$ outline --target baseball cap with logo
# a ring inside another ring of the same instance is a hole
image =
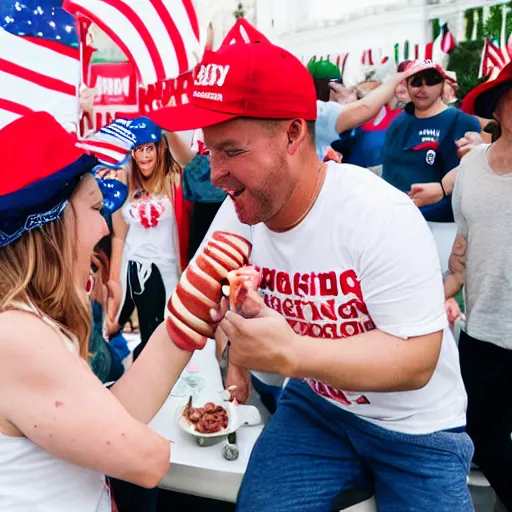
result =
[[[181,106],[164,107],[148,115],[157,124],[168,131],[180,131],[206,127],[239,117],[270,119],[287,119],[300,118],[306,120],[317,120],[316,94],[313,80],[306,67],[295,57],[286,50],[266,42],[237,43],[223,47],[216,51],[206,51],[203,60],[195,77],[189,103]]]

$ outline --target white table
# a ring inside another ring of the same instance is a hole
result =
[[[235,503],[242,478],[245,472],[251,451],[264,425],[240,427],[237,432],[238,460],[228,461],[224,459],[221,452],[224,442],[208,447],[200,447],[193,436],[186,433],[176,423],[176,410],[186,402],[189,397],[174,397],[172,392],[170,397],[150,424],[152,428],[164,437],[172,441],[171,450],[171,462],[169,471],[158,487],[168,490]],[[195,353],[192,359],[194,365],[198,365],[206,382],[205,386],[198,396],[198,406],[210,401],[219,402],[222,384],[218,363],[215,357],[215,342],[210,340],[202,351]]]

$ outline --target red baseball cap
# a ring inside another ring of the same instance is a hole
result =
[[[206,51],[203,60],[196,73],[189,103],[181,106],[164,107],[148,115],[156,124],[169,131],[180,131],[206,127],[239,117],[270,119],[287,119],[300,118],[306,120],[317,120],[316,94],[313,80],[306,67],[288,51],[267,42],[255,42],[251,43],[237,43],[223,47],[216,51]]]

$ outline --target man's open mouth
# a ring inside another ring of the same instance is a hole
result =
[[[227,191],[228,195],[233,198],[237,198],[238,197],[245,191],[245,187],[236,191],[230,190]]]

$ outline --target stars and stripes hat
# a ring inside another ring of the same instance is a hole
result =
[[[0,130],[0,147],[8,148],[14,160],[11,165],[3,165],[0,169],[0,247],[11,244],[26,232],[56,220],[61,216],[73,191],[83,175],[95,170],[98,163],[96,158],[87,154],[75,145],[75,138],[70,134],[47,112],[34,112],[21,117]],[[104,206],[112,211],[123,204],[127,194],[126,186],[117,180],[104,181],[96,177],[106,201]],[[34,132],[39,135],[33,137]]]
[[[97,132],[86,139],[80,140],[76,143],[78,147],[97,157],[101,164],[107,167],[116,169],[120,168],[126,164],[130,156],[130,150],[141,145],[151,143],[156,143],[161,139],[162,133],[161,128],[156,125],[152,120],[145,116],[141,116],[133,119],[117,119],[112,123],[107,126],[102,128]]]
[[[165,107],[148,115],[156,124],[169,131],[180,131],[206,127],[239,117],[270,119],[287,119],[300,118],[306,120],[316,120],[317,115],[316,96],[314,81],[307,69],[299,60],[286,50],[267,42],[252,42],[227,45],[216,51],[206,51],[203,60],[196,73],[189,103],[181,106]]]

